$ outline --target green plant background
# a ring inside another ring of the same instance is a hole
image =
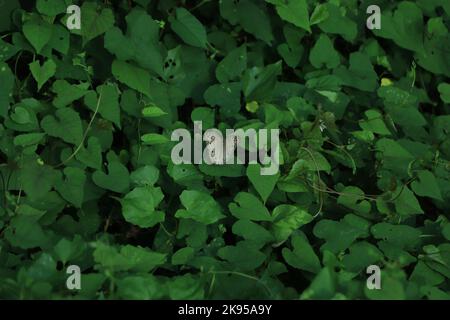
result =
[[[0,28],[0,205],[0,298],[14,299],[446,299],[450,298],[450,114],[450,2],[446,0],[390,1],[334,0],[330,1],[284,0],[158,1],[154,0],[84,1],[81,5],[81,30],[66,29],[68,0],[1,1]],[[203,128],[281,129],[282,161],[279,175],[259,176],[259,165],[172,165],[170,133],[177,128],[191,128],[194,120],[203,120]],[[366,8],[376,3],[382,10],[382,30],[366,29]],[[366,289],[366,267],[377,264],[382,270],[382,290]],[[66,267],[77,264],[82,269],[81,290],[66,289]]]

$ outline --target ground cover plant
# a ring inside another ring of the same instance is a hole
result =
[[[450,41],[450,2],[446,0],[418,0],[414,1],[364,0],[223,0],[219,1],[147,0],[89,1],[50,0],[22,1],[0,1],[0,296],[5,299],[448,299],[450,287]],[[278,174],[261,176],[259,164],[207,165],[173,164],[171,133],[178,128],[192,129],[194,121],[202,121],[204,128],[280,129],[280,165]],[[366,25],[368,6],[377,5],[381,10],[381,29],[369,30]],[[367,266],[381,268],[381,290],[367,287]],[[80,5],[81,28],[70,28],[69,5]],[[67,280],[74,265],[81,270],[81,288],[70,288]]]

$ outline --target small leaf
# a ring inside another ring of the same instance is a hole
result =
[[[170,141],[166,136],[158,134],[152,133],[148,133],[150,134],[146,134],[142,135],[141,140],[145,143],[151,145],[163,144],[168,142]]]
[[[30,69],[34,78],[37,82],[38,86],[38,91],[41,91],[40,90],[45,83],[55,74],[56,70],[56,64],[50,59],[48,59],[41,67],[37,60],[29,64]]]
[[[152,118],[155,117],[159,117],[167,114],[167,113],[155,105],[148,105],[150,106],[146,106],[143,110],[142,108],[142,114],[144,117],[148,117]]]
[[[14,138],[14,145],[24,147],[37,144],[41,141],[46,134],[44,133],[31,133],[27,134],[23,134],[19,135]]]
[[[261,166],[258,164],[250,164],[247,169],[247,175],[250,181],[254,187],[261,197],[264,203],[266,202],[273,190],[277,182],[280,175],[278,173],[274,175],[261,175]]]

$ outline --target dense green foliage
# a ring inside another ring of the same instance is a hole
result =
[[[437,299],[450,297],[450,38],[450,2],[446,0],[418,0],[414,1],[364,0],[234,0],[208,1],[162,0],[82,1],[80,31],[66,28],[68,0],[1,1],[0,29],[0,298],[229,299]],[[171,132],[178,127],[192,129],[194,120],[203,120],[204,127],[231,128],[280,128],[282,163],[278,175],[260,176],[259,165],[174,165],[171,161]],[[366,267],[375,264],[382,268],[382,290],[366,289]],[[382,11],[381,30],[366,29],[367,6],[377,3]],[[82,271],[81,290],[66,289],[67,266],[78,265]]]

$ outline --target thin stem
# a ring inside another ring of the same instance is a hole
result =
[[[307,148],[305,147],[301,147],[301,149],[304,149],[309,154],[315,165],[316,169],[317,176],[319,184],[321,182],[320,171],[318,165],[314,156],[311,151]],[[319,208],[315,215],[312,217],[315,218],[322,212],[323,204],[323,196],[321,192],[319,192]]]
[[[189,10],[189,11],[193,11],[197,9],[207,3],[211,1],[212,0],[204,0],[200,2],[199,3]]]
[[[101,90],[97,103],[96,108],[92,117],[84,133],[81,141],[73,153],[66,159],[57,165],[56,164],[55,168],[59,167],[63,165],[72,159],[79,151],[83,146],[88,133],[96,116],[99,109],[100,104],[102,97],[102,92]]]
[[[214,274],[231,274],[253,280],[259,283],[266,289],[269,294],[270,297],[274,296],[273,295],[273,294],[269,287],[263,282],[259,278],[243,273],[235,271],[210,271],[207,273]]]

